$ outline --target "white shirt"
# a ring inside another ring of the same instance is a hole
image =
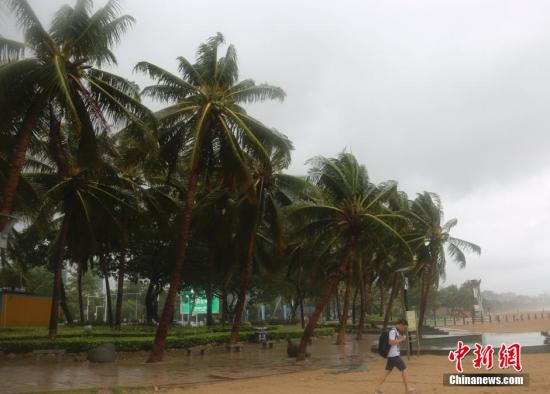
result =
[[[387,357],[392,357],[399,356],[400,354],[399,344],[394,344],[396,345],[391,346]],[[396,328],[392,328],[389,332],[389,341],[392,341],[398,339],[400,335],[399,334]]]

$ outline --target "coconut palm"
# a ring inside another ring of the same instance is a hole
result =
[[[298,353],[299,360],[304,358],[307,344],[314,330],[321,313],[343,275],[349,280],[352,261],[359,245],[369,237],[378,233],[387,234],[397,241],[408,247],[405,241],[393,227],[394,222],[405,220],[402,216],[390,210],[383,204],[396,190],[395,183],[389,182],[376,186],[370,182],[365,167],[360,165],[351,153],[342,153],[336,158],[318,157],[310,161],[312,167],[309,173],[309,178],[320,190],[321,196],[311,203],[302,204],[292,209],[294,218],[300,225],[297,236],[315,240],[319,255],[324,257],[332,254],[336,263],[324,269],[329,273],[324,289],[317,302],[315,310],[311,316],[303,334]],[[347,320],[347,310],[343,319]]]
[[[78,156],[82,151],[73,133],[69,132],[70,126],[61,124],[58,113],[50,106],[50,126],[48,140],[48,157],[42,167],[50,170],[24,174],[38,189],[44,191],[35,221],[37,225],[47,228],[53,227],[58,232],[52,245],[51,258],[54,274],[49,334],[50,338],[55,338],[57,331],[57,312],[62,289],[61,276],[67,248],[70,256],[79,261],[85,260],[94,250],[98,241],[103,239],[107,233],[111,243],[121,242],[124,230],[117,216],[122,208],[129,209],[136,205],[131,190],[131,182],[123,177],[107,161],[88,167],[82,166]]]
[[[162,157],[168,165],[168,176],[184,163],[188,174],[185,199],[181,212],[178,247],[169,289],[162,315],[159,324],[149,362],[160,361],[163,356],[166,337],[171,319],[176,294],[181,284],[181,274],[186,258],[187,243],[200,175],[205,175],[215,168],[222,173],[221,177],[227,185],[233,185],[238,189],[252,183],[252,177],[247,166],[248,161],[251,157],[269,166],[270,158],[265,146],[285,146],[286,140],[247,113],[241,104],[264,101],[268,99],[283,99],[285,95],[282,89],[265,84],[257,85],[250,79],[238,81],[237,55],[234,47],[229,45],[224,57],[218,57],[219,46],[225,41],[220,33],[199,46],[197,53],[197,61],[193,64],[183,57],[178,57],[180,77],[149,62],[139,62],[135,68],[157,80],[157,84],[145,88],[142,93],[171,105],[156,113]]]
[[[149,112],[139,101],[139,90],[136,85],[119,76],[99,69],[103,65],[116,64],[116,59],[111,49],[135,20],[129,15],[119,16],[119,6],[117,0],[111,0],[103,7],[92,14],[93,2],[89,0],[78,0],[74,7],[67,5],[61,7],[54,17],[47,32],[26,0],[3,0],[17,19],[18,24],[24,33],[24,43],[17,43],[0,38],[0,59],[4,60],[0,67],[0,128],[1,132],[11,131],[16,134],[10,161],[10,167],[2,192],[0,212],[0,232],[4,227],[11,212],[27,149],[34,133],[39,131],[40,118],[47,115],[47,105],[54,105],[62,110],[64,118],[72,125],[71,129],[78,137],[81,152],[78,159],[98,163],[95,137],[98,130],[108,130],[107,122],[131,121],[141,126],[140,118],[148,116]],[[146,127],[140,127],[141,132],[146,132]]]
[[[451,236],[450,232],[457,223],[457,219],[451,219],[445,223],[443,209],[439,196],[435,193],[425,192],[418,195],[412,204],[410,213],[414,220],[415,236],[423,238],[424,243],[416,250],[417,258],[417,264],[416,271],[421,280],[421,294],[418,327],[421,336],[430,290],[439,283],[439,278],[445,278],[446,258],[446,253],[463,269],[466,264],[465,252],[481,253],[481,248],[476,244]]]
[[[241,286],[235,311],[234,321],[231,333],[231,343],[236,343],[238,339],[242,316],[252,276],[254,255],[256,242],[259,236],[260,241],[269,241],[271,254],[280,255],[282,251],[282,235],[281,208],[288,205],[293,201],[293,197],[303,189],[303,181],[290,175],[282,174],[282,170],[289,166],[292,145],[286,137],[280,136],[286,143],[283,149],[277,147],[272,150],[270,164],[267,168],[258,161],[256,165],[252,165],[254,181],[246,192],[241,217],[245,218],[243,229],[248,235]]]

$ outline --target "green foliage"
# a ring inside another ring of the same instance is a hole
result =
[[[21,353],[44,349],[63,349],[69,352],[85,352],[96,346],[106,343],[113,343],[118,351],[145,351],[151,349],[154,332],[150,327],[148,332],[133,328],[117,332],[106,332],[89,335],[76,335],[77,331],[83,334],[83,329],[63,329],[55,341],[48,340],[45,334],[40,336],[32,335],[37,330],[28,330],[29,336],[15,335],[16,330],[13,331],[13,336],[2,331],[0,338],[0,351],[7,352]],[[228,343],[231,333],[227,331],[219,332],[208,332],[183,334],[183,330],[179,331],[180,336],[177,329],[172,331],[167,340],[167,348],[179,349],[205,345]],[[296,338],[302,336],[302,329],[295,327],[272,328],[268,334],[268,338],[273,340],[282,339],[287,337]],[[240,338],[244,341],[257,341],[257,335],[253,329],[242,331]],[[316,335],[332,335],[334,328],[321,328],[316,331]]]

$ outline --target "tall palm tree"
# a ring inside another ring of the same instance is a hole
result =
[[[291,142],[281,135],[281,139],[286,139],[286,143],[283,149],[275,148],[270,155],[271,159],[267,168],[258,162],[256,166],[252,165],[254,182],[245,193],[246,197],[242,216],[248,219],[242,228],[248,235],[242,281],[235,311],[234,321],[231,333],[231,343],[236,343],[238,339],[242,317],[253,271],[253,260],[256,242],[258,237],[264,240],[268,239],[272,246],[271,251],[280,256],[282,239],[281,208],[292,203],[292,195],[298,193],[303,187],[303,182],[298,178],[281,173],[282,170],[287,168],[290,162]]]
[[[473,252],[479,255],[482,249],[477,245],[467,241],[451,236],[450,232],[457,223],[457,219],[451,219],[445,223],[443,209],[439,196],[435,193],[425,192],[418,195],[412,204],[410,212],[414,220],[415,236],[422,237],[424,243],[416,250],[417,256],[417,273],[421,280],[421,296],[418,325],[419,335],[421,335],[426,311],[428,297],[432,288],[438,285],[440,277],[444,278],[446,265],[446,252],[463,269],[466,264],[465,252]]]
[[[117,215],[121,205],[130,208],[135,205],[131,192],[130,181],[121,176],[116,170],[105,161],[90,167],[82,166],[83,161],[79,156],[82,152],[81,146],[73,140],[78,138],[68,131],[70,126],[62,125],[57,113],[50,107],[50,127],[48,139],[48,155],[51,166],[49,170],[25,174],[28,179],[40,190],[44,191],[35,223],[47,228],[53,222],[58,234],[53,242],[51,257],[54,274],[49,332],[50,339],[57,336],[57,315],[59,300],[62,295],[62,285],[61,278],[67,247],[71,255],[80,260],[91,253],[108,228],[111,242],[117,242],[116,234],[123,234],[123,230]]]
[[[365,167],[360,165],[351,153],[342,153],[336,158],[318,157],[310,161],[312,167],[308,177],[320,190],[321,196],[313,202],[300,205],[292,209],[294,217],[300,225],[297,236],[314,239],[321,256],[332,254],[337,257],[337,263],[325,268],[330,273],[323,291],[304,331],[298,353],[298,360],[304,359],[307,344],[317,324],[319,318],[342,276],[350,277],[349,270],[358,247],[368,236],[378,233],[387,234],[408,248],[406,242],[393,227],[394,222],[404,220],[402,216],[389,210],[382,202],[386,201],[391,194],[395,193],[396,187],[395,183],[389,182],[376,187],[370,182]],[[347,320],[347,311],[343,311],[346,315],[343,319]]]
[[[184,163],[187,173],[186,196],[181,212],[178,245],[170,286],[155,338],[153,349],[148,362],[162,361],[165,347],[165,342],[172,315],[176,294],[181,284],[181,274],[186,258],[187,243],[200,175],[206,175],[214,166],[221,170],[224,182],[242,187],[252,183],[252,177],[247,166],[248,158],[252,157],[268,166],[270,158],[265,146],[284,146],[285,140],[247,113],[241,104],[265,101],[269,99],[283,99],[285,95],[282,89],[265,84],[257,85],[250,79],[238,81],[239,75],[235,47],[229,45],[224,57],[218,57],[219,46],[224,42],[223,36],[219,33],[198,47],[196,63],[192,64],[185,57],[178,57],[180,77],[149,62],[139,62],[135,68],[157,80],[157,84],[145,88],[143,93],[171,105],[156,113],[162,157],[168,165],[168,176]]]
[[[73,8],[68,5],[62,6],[53,18],[49,32],[45,29],[26,0],[4,0],[17,19],[17,23],[24,33],[25,40],[23,44],[0,38],[0,59],[5,60],[0,66],[0,129],[9,129],[15,131],[15,141],[8,172],[0,200],[0,231],[3,229],[12,210],[16,191],[28,146],[34,132],[38,132],[39,119],[47,114],[48,104],[61,108],[67,121],[71,123],[73,132],[78,136],[81,149],[80,159],[90,161],[98,159],[95,137],[98,130],[108,130],[107,122],[131,121],[141,126],[140,118],[145,117],[150,113],[140,104],[137,86],[121,77],[97,68],[105,64],[116,64],[116,58],[111,50],[134,21],[133,17],[126,15],[119,16],[118,0],[109,0],[105,6],[92,14],[93,2],[89,0],[78,0]],[[146,127],[140,127],[141,132],[147,132]]]

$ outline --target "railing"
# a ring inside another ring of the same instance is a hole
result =
[[[535,320],[550,320],[550,312],[546,311],[542,311],[540,312],[527,312],[505,313],[496,314],[490,313],[483,315],[483,314],[476,318],[468,317],[446,316],[427,316],[424,323],[429,326],[440,327],[461,325],[492,324],[492,323],[499,324]]]

